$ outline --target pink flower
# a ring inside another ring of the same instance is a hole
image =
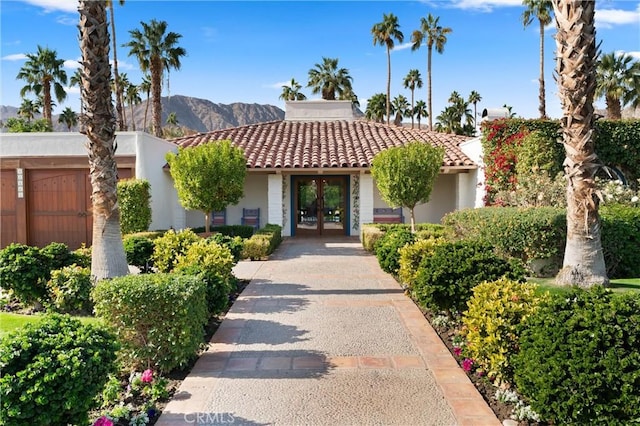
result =
[[[107,417],[105,416],[103,416],[99,418],[93,423],[93,426],[113,426],[113,422]]]
[[[460,356],[462,352],[462,348],[458,347],[454,347],[453,350],[454,355],[458,357]]]
[[[153,372],[151,369],[147,369],[142,373],[141,380],[144,383],[151,383],[153,379]]]
[[[469,372],[471,369],[473,365],[473,360],[467,358],[463,360],[462,365],[464,371]]]

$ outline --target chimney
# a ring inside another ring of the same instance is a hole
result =
[[[303,101],[285,101],[285,121],[353,121],[357,119],[357,113],[351,100],[305,100]]]

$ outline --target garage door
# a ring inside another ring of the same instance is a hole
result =
[[[0,231],[1,247],[5,247],[13,242],[17,241],[17,222],[16,203],[17,199],[16,184],[16,170],[0,170]]]
[[[71,249],[79,248],[83,243],[90,245],[92,241],[92,218],[90,194],[91,190],[88,170],[72,169],[55,169],[53,170],[29,170],[28,225],[28,244],[42,247],[54,241],[66,243]],[[120,179],[131,177],[131,169],[118,170]]]

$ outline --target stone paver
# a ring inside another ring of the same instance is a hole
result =
[[[156,424],[160,426],[192,424],[279,425],[501,425],[498,420],[417,307],[402,291],[393,278],[381,271],[375,257],[366,253],[356,238],[335,238],[331,239],[286,239],[270,260],[262,262],[241,262],[233,269],[237,277],[252,280],[229,312],[208,347]]]

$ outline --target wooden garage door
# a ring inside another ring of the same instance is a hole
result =
[[[0,231],[0,247],[5,247],[13,242],[17,241],[17,216],[16,207],[17,201],[16,178],[16,172],[14,168],[13,170],[0,170]]]
[[[88,170],[72,169],[55,169],[53,170],[29,170],[28,225],[28,244],[41,247],[53,242],[63,242],[73,249],[80,247],[84,243],[91,246],[92,235],[91,187]],[[131,169],[118,170],[120,179],[131,177]]]

